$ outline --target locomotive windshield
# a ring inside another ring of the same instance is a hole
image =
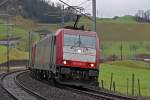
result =
[[[64,34],[64,45],[67,46],[81,47],[85,48],[83,47],[90,48],[94,48],[95,50],[96,46],[96,37],[85,36],[79,35],[72,35]]]

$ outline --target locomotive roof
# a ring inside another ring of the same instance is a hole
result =
[[[96,32],[90,31],[79,30],[67,29],[63,28],[58,31],[61,32],[62,32],[66,34],[70,34],[74,35],[75,34],[80,35],[84,35],[88,36],[86,35],[91,36],[96,36]],[[56,34],[57,34],[57,33],[56,32]]]

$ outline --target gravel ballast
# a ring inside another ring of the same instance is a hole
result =
[[[2,88],[2,85],[0,81],[0,84],[0,100],[16,100]],[[3,73],[0,73],[0,79],[1,81],[1,79],[3,75]]]
[[[101,99],[96,99],[85,95],[74,93],[73,92],[62,89],[52,86],[48,84],[46,84],[42,82],[36,80],[31,77],[30,76],[29,71],[28,73],[24,73],[17,78],[18,80],[19,81],[28,88],[29,88],[34,91],[43,96],[49,98],[49,100],[99,100]]]
[[[29,99],[34,100],[39,100],[37,98],[28,93],[23,89],[18,86],[15,81],[15,77],[19,74],[21,73],[19,72],[14,72],[16,73],[12,73],[6,76],[5,77],[3,80],[3,85],[7,90],[8,91],[16,98],[19,100],[31,100]]]

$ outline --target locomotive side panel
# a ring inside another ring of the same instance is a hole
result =
[[[63,32],[62,31],[58,31],[57,33],[56,31],[56,51],[55,49],[56,53],[56,63],[57,65],[61,65],[63,60],[63,50],[62,47],[63,49],[62,44],[63,39],[62,41],[63,37],[63,34],[62,36]]]
[[[49,68],[51,68],[54,63],[55,65],[55,56],[54,47],[55,49],[54,44],[54,38],[55,40],[54,36],[49,36],[49,37],[39,42],[36,47],[35,57],[35,61],[34,68],[37,69],[45,70],[49,70]]]
[[[56,50],[55,41],[55,37],[54,34],[51,38],[51,40],[49,44],[50,46],[50,52],[49,50],[50,54],[49,66],[49,70],[50,70],[55,73],[56,71],[56,65],[55,67],[56,63]]]
[[[46,57],[48,61],[49,59],[49,57],[45,56],[46,51],[48,56],[49,55],[50,55],[48,51],[49,50],[50,50],[47,45],[47,44],[44,43],[49,41],[48,40],[48,39],[41,41],[37,44],[36,49],[35,63],[34,66],[35,69],[42,69],[46,70],[47,68],[46,64],[47,66],[46,62],[46,58],[45,60]],[[48,63],[48,62],[47,61],[47,63]]]

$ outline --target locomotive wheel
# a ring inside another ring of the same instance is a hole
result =
[[[48,73],[49,75],[48,71],[45,71],[45,78],[47,81],[48,77]]]
[[[55,74],[51,71],[50,70],[48,77],[49,80],[51,80],[55,78]]]
[[[34,79],[36,76],[36,71],[33,69],[31,72],[31,75]]]
[[[55,75],[51,70],[48,75],[48,80],[53,83],[56,83]]]
[[[35,79],[38,79],[38,70],[36,70],[34,71]]]
[[[36,79],[39,80],[43,80],[43,71],[39,70],[37,70],[36,73]]]
[[[44,78],[44,71],[42,69],[39,74],[40,74],[39,77],[40,75],[39,80],[43,80]]]
[[[36,72],[36,78],[39,79],[39,73],[37,69]]]
[[[48,74],[48,79],[51,80],[52,78],[52,74],[51,70]]]

